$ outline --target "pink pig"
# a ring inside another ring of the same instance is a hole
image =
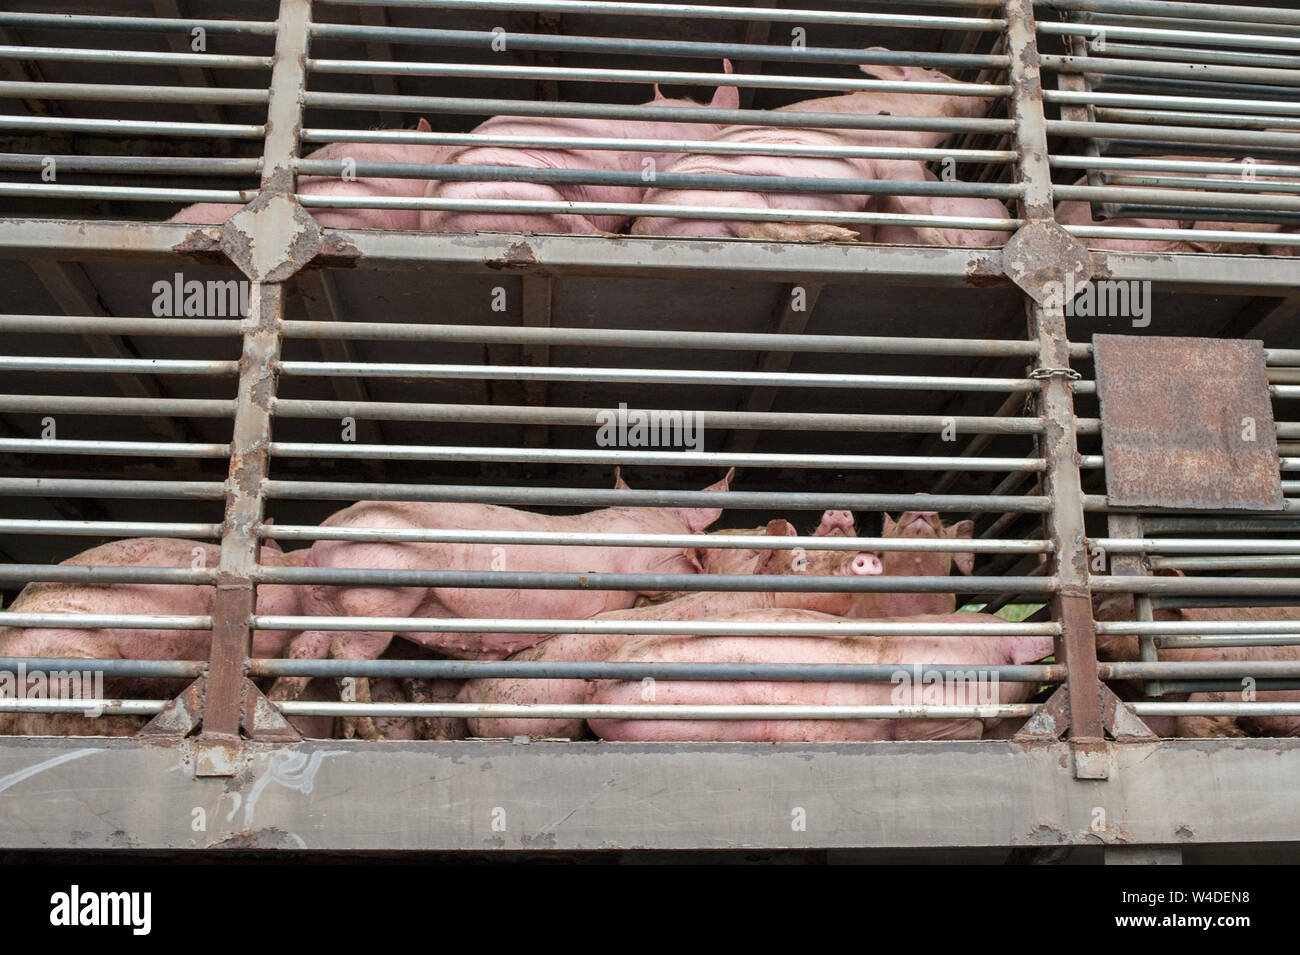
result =
[[[668,167],[667,172],[689,174],[783,176],[829,179],[885,180],[918,178],[917,163],[899,160],[700,154],[687,154]],[[764,238],[768,239],[872,241],[873,231],[869,226],[850,228],[829,224],[683,219],[646,215],[633,223],[633,235]],[[985,97],[894,92],[865,91],[798,102],[779,110],[864,115],[888,114],[929,117],[974,118],[985,115],[991,100]],[[722,206],[748,209],[865,212],[878,208],[877,197],[864,194],[803,194],[656,188],[646,193],[646,203],[681,206]],[[940,146],[951,133],[910,130],[813,129],[760,126],[729,126],[713,137],[715,141],[733,143],[924,148]],[[862,72],[882,80],[958,84],[942,72],[909,66],[861,65]]]
[[[210,653],[210,632],[205,630],[29,627],[0,627],[0,656],[32,656],[70,658],[173,660],[206,660]],[[215,587],[185,584],[35,582],[25,587],[9,609],[15,612],[208,616],[212,613]],[[217,545],[173,538],[135,538],[115,541],[90,549],[67,560],[62,564],[102,567],[218,567],[221,551]],[[136,716],[88,717],[74,714],[0,714],[0,733],[22,735],[131,735],[147,720]],[[154,698],[174,696],[186,687],[187,680],[109,677],[103,683],[109,698]],[[257,614],[278,616],[299,614],[299,592],[289,585],[263,585],[257,589]],[[252,657],[283,657],[294,633],[259,629],[253,633]],[[270,566],[302,566],[309,552],[305,549],[284,554],[275,544],[262,547],[260,563]],[[293,720],[305,735],[329,736],[328,721],[307,718]]]
[[[852,594],[765,591],[761,592],[693,592],[656,605],[601,614],[593,619],[628,621],[694,621],[737,612],[777,608],[798,608],[841,613],[853,600]],[[863,577],[881,573],[879,556],[869,552],[768,550],[752,573],[769,574]],[[459,699],[467,703],[581,703],[586,693],[586,680],[502,678],[470,681]],[[611,652],[637,636],[625,634],[572,633],[552,636],[538,645],[512,656],[512,660],[593,662],[606,659]],[[552,738],[578,738],[583,731],[582,719],[506,719],[485,717],[468,721],[471,735],[495,737],[530,735]],[[706,565],[706,572],[719,571]]]
[[[443,164],[453,147],[444,145],[339,142],[328,144],[303,158],[316,161],[340,161],[351,160],[358,163],[417,163],[427,165]],[[419,198],[425,195],[429,180],[416,178],[360,178],[349,180],[334,176],[304,175],[298,178],[297,193],[308,196],[336,196],[350,198]],[[315,208],[309,210],[320,225],[326,228],[392,230],[413,230],[419,227],[420,210],[349,208],[330,209]],[[235,204],[198,203],[183,209],[167,221],[183,223],[223,223],[244,206]],[[422,118],[415,129],[419,132],[430,132],[431,126]]]
[[[892,637],[650,636],[627,642],[608,656],[610,662],[865,664],[898,664],[898,673],[891,682],[701,681],[655,680],[652,700],[647,700],[641,681],[601,681],[589,689],[588,702],[613,705],[738,704],[854,705],[993,704],[1026,701],[1036,688],[1033,684],[1000,681],[978,671],[981,666],[1031,663],[1053,652],[1050,637]],[[856,740],[979,739],[984,733],[983,718],[951,718],[945,719],[775,720],[589,720],[591,728],[601,739],[625,741],[711,741],[812,742]],[[763,610],[726,615],[727,620],[799,623],[837,621],[843,618],[804,610]],[[975,684],[933,683],[925,667],[957,666],[976,672]],[[998,618],[981,614],[947,614],[904,618],[898,622],[931,623],[1002,623]]]
[[[636,150],[518,148],[502,146],[469,146],[454,152],[448,161],[452,164],[506,166],[536,169],[559,169],[637,172],[664,171],[677,154]],[[719,124],[660,121],[548,117],[496,116],[473,130],[482,134],[546,137],[562,136],[668,140],[704,140],[723,127]],[[574,234],[617,233],[627,226],[630,216],[484,211],[425,211],[420,218],[420,229],[436,232],[502,231]],[[510,182],[441,181],[429,185],[426,196],[439,199],[636,203],[641,200],[644,188],[636,184],[623,186]],[[737,90],[731,86],[719,86],[707,108],[736,109],[740,105]],[[656,85],[654,99],[642,105],[657,107],[699,107],[693,100],[664,98]],[[731,63],[723,61],[727,72],[731,72]]]

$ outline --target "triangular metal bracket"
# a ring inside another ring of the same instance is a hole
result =
[[[1062,684],[1012,738],[1016,742],[1039,742],[1060,740],[1070,730],[1069,714],[1069,689]],[[1158,738],[1125,702],[1118,698],[1108,686],[1099,683],[1104,727],[1108,737],[1117,742],[1156,742]]]
[[[138,732],[140,736],[185,738],[201,728],[206,688],[206,675],[202,675],[188,686]],[[249,739],[261,742],[296,742],[301,740],[301,736],[251,680],[243,678],[240,728]]]

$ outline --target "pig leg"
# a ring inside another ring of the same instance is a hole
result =
[[[859,242],[859,233],[855,230],[822,223],[758,222],[744,221],[737,224],[735,230],[738,237],[776,241],[806,241],[811,242],[840,241]]]

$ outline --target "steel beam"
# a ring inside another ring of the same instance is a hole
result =
[[[1300,843],[1300,815],[1292,811],[1300,779],[1300,739],[1171,741],[1112,745],[1116,772],[1086,786],[1072,785],[1068,746],[1061,743],[1019,744],[1008,741],[828,744],[648,744],[469,741],[370,744],[329,739],[276,747],[246,742],[230,779],[195,777],[195,741],[166,746],[129,739],[5,739],[0,740],[0,842],[8,848],[91,850],[129,845],[138,849],[264,848],[334,850],[445,850],[939,847],[1170,846],[1222,843]],[[1206,785],[1206,780],[1250,780],[1249,786]],[[196,832],[194,807],[203,808],[207,827]]]

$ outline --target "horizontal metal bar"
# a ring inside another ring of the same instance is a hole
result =
[[[922,16],[911,13],[899,14],[813,10],[789,10],[772,7],[734,7],[700,4],[617,2],[612,0],[455,0],[319,0],[324,4],[345,4],[349,6],[382,6],[396,8],[490,11],[540,12],[561,15],[567,12],[588,15],[617,15],[680,19],[706,19],[830,24],[864,26],[890,26],[980,31],[997,30],[1006,25],[1004,20],[982,17]],[[980,0],[927,0],[927,5],[985,9],[990,5]]]
[[[1174,596],[1185,595],[1189,596],[1210,594],[1227,596],[1278,595],[1300,594],[1300,578],[1258,578],[1236,577],[1229,578],[1187,577],[1099,576],[1091,578],[1092,591],[1100,593],[1136,593]]]
[[[1281,619],[1274,621],[1244,620],[1120,621],[1097,621],[1094,626],[1099,635],[1126,635],[1209,636],[1208,630],[1212,630],[1214,636],[1247,635],[1300,634],[1300,619]]]
[[[1173,143],[1204,143],[1226,146],[1239,146],[1247,149],[1269,147],[1284,150],[1300,149],[1300,134],[1288,132],[1273,132],[1257,130],[1244,131],[1182,126],[1161,126],[1149,128],[1129,123],[1110,123],[1057,120],[1047,120],[1048,131],[1053,135],[1091,139],[1106,139],[1119,138],[1141,142],[1156,142],[1162,145]],[[1294,71],[1298,85],[1300,85],[1300,71]]]
[[[915,455],[862,455],[695,452],[684,450],[648,451],[605,448],[594,450],[575,450],[552,448],[508,448],[341,444],[307,444],[272,442],[271,452],[274,457],[325,459],[474,461],[506,463],[533,462],[553,464],[666,464],[678,466],[833,468],[852,469],[923,470],[947,468],[973,472],[1042,471],[1046,466],[1041,458],[936,457]]]
[[[177,615],[115,614],[65,613],[43,613],[0,611],[0,625],[18,628],[121,629],[173,630],[210,630],[212,626],[212,616]],[[5,669],[7,658],[0,658],[0,669]],[[52,660],[42,660],[46,664]]]
[[[1184,62],[1282,68],[1294,68],[1300,58],[1283,54],[1268,54],[1238,50],[1211,50],[1203,48],[1115,43],[1107,42],[1105,52],[1114,57],[1141,60],[1172,60]]]
[[[354,208],[377,209],[411,209],[429,211],[470,211],[481,212],[639,216],[648,215],[692,219],[717,219],[735,221],[825,222],[966,229],[1013,232],[1024,223],[1020,219],[827,211],[658,204],[573,201],[538,201],[482,199],[410,198],[308,194],[296,194],[295,199],[306,208],[345,209]]]
[[[1194,206],[1198,207],[1213,206],[1224,209],[1254,209],[1272,212],[1287,211],[1300,213],[1300,199],[1277,195],[1242,195],[1225,192],[1198,191],[1194,193],[1172,189],[1134,188],[1110,185],[1098,187],[1061,185],[1053,187],[1054,196],[1061,200],[1077,200],[1095,202],[1124,202],[1155,206]],[[1267,188],[1267,184],[1260,184],[1256,188]]]
[[[1300,25],[1300,11],[1293,8],[1214,4],[1199,2],[1175,2],[1171,0],[1037,0],[1037,5],[1052,10],[1084,12],[1090,13],[1141,14],[1163,17],[1182,17],[1213,20]]]
[[[374,420],[451,421],[466,423],[543,423],[552,425],[596,428],[602,424],[601,412],[610,413],[616,409],[396,402],[305,400],[276,398],[272,404],[278,417],[335,419],[349,416]],[[962,433],[1035,434],[1042,432],[1042,419],[993,417],[862,414],[694,411],[696,427],[810,431],[837,430],[902,433],[938,433],[948,426]],[[65,404],[57,409],[49,402],[18,396],[0,395],[0,410],[80,410],[96,414],[88,405],[103,403],[102,413],[124,413],[109,409],[138,407],[122,402],[147,401],[160,413],[182,401],[191,403],[194,408],[215,408],[222,403],[211,399],[59,399]],[[662,409],[639,409],[651,415],[670,416],[674,412]]]
[[[1099,674],[1102,679],[1153,679],[1163,681],[1167,679],[1221,679],[1234,677],[1279,678],[1291,678],[1300,677],[1300,661],[1290,660],[1240,660],[1236,661],[1180,661],[1099,663]]]
[[[830,623],[708,619],[669,621],[660,620],[544,619],[369,617],[300,617],[259,615],[252,618],[256,629],[294,631],[307,629],[331,631],[374,630],[397,633],[424,632],[435,626],[440,633],[586,634],[801,636],[910,636],[968,638],[1003,636],[1053,636],[1059,633],[1059,624],[969,623],[918,622],[901,619],[884,621],[836,618]]]
[[[282,702],[274,704],[286,716],[451,717],[544,718],[763,720],[800,720],[1000,718],[1029,717],[1038,707],[1032,704],[940,705],[895,706],[887,705],[785,705],[765,706],[693,705],[531,704],[403,703]],[[75,700],[0,698],[0,713],[77,713],[100,708],[105,715],[154,715],[162,710],[167,701],[79,699]],[[1264,714],[1264,709],[1250,711]]]
[[[636,591],[640,592],[683,591],[829,593],[945,593],[954,590],[954,582],[946,577],[858,577],[811,575],[650,574],[405,570],[376,568],[262,567],[249,575],[259,583],[372,586],[407,586],[460,588],[473,589]],[[1053,592],[1059,582],[1054,578],[1032,577],[970,577],[960,581],[961,590],[971,593],[1004,593],[1044,594]],[[27,568],[33,573],[102,568],[72,568],[65,566],[40,569],[38,565],[11,565]],[[16,573],[0,564],[0,574]],[[145,568],[108,568],[112,570],[141,570]],[[1296,588],[1300,592],[1300,581],[1289,582]]]
[[[1111,24],[1101,27],[1086,23],[1056,23],[1039,20],[1036,25],[1040,34],[1063,36],[1095,36],[1099,30],[1103,31],[1108,41],[1112,39],[1214,46],[1229,46],[1247,49],[1277,49],[1300,50],[1300,39],[1286,36],[1146,28]]]
[[[1202,80],[1269,84],[1279,86],[1300,86],[1300,79],[1293,70],[1243,66],[1112,59],[1098,57],[1042,54],[1039,62],[1044,69],[1060,72]]]
[[[1159,684],[1160,695],[1180,693],[1216,692],[1234,692],[1240,694],[1243,688],[1242,680],[1188,679],[1190,680],[1162,680]],[[1300,690],[1300,681],[1292,679],[1280,678],[1252,680],[1252,688],[1257,691],[1291,691]]]
[[[0,672],[17,673],[21,668],[30,676],[36,672],[63,671],[92,671],[107,677],[192,678],[199,676],[207,665],[200,661],[103,659],[91,658],[0,657]]]
[[[608,368],[581,366],[549,366],[542,368],[520,365],[399,363],[298,361],[283,361],[279,366],[282,375],[302,377],[337,377],[543,381],[582,381],[612,383],[637,383],[770,386],[782,387],[991,392],[1036,392],[1039,386],[1035,381],[1023,378],[949,377],[921,375],[875,375],[639,368]],[[169,371],[173,365],[193,366],[211,373],[237,372],[238,362],[177,362],[160,364],[159,370]],[[10,367],[7,362],[53,363],[63,359],[0,359],[0,370]],[[14,368],[18,370],[45,370],[43,366]],[[80,361],[108,361],[88,358]],[[110,370],[106,368],[89,368],[85,370]]]
[[[318,73],[457,78],[555,80],[569,82],[696,85],[711,85],[723,81],[733,87],[795,89],[843,93],[860,92],[912,92],[918,95],[950,95],[956,93],[1000,98],[1010,96],[1011,86],[982,83],[964,84],[955,90],[952,84],[883,80],[867,80],[770,74],[730,73],[723,78],[714,72],[528,66],[512,64],[480,64],[308,58],[307,70]]]
[[[210,53],[186,53],[109,49],[96,49],[0,45],[0,59],[17,59],[37,61],[53,61],[121,64],[127,66],[162,66],[199,67],[217,69],[271,69],[274,57]]]
[[[197,318],[143,318],[112,316],[81,316],[18,314],[2,314],[0,318],[0,332],[55,333],[63,334],[110,333],[133,335],[147,335],[214,338],[235,338],[241,334],[242,324],[239,319]]]
[[[0,196],[19,197],[38,197],[60,199],[113,199],[137,201],[197,203],[202,202],[244,204],[256,196],[257,190],[251,189],[246,191],[149,187],[70,185],[54,183],[0,183]]]
[[[197,27],[210,33],[254,35],[274,37],[277,24],[273,21],[261,21],[92,15],[83,14],[59,13],[0,12],[0,26],[50,28],[72,28],[82,30],[104,30],[116,32],[176,32],[188,34]]]
[[[1240,174],[1247,172],[1259,173],[1260,169],[1266,169],[1268,176],[1300,176],[1300,165],[1272,164],[1247,164],[1237,161],[1219,161],[1131,157],[1053,156],[1050,161],[1054,168],[1146,171],[1159,172],[1170,172]]]
[[[1270,193],[1300,193],[1300,182],[1269,182],[1264,187],[1257,181],[1248,180],[1228,181],[1208,177],[1154,176],[1134,176],[1112,175],[1107,178],[1108,185],[1121,186],[1150,187],[1165,189],[1203,190],[1208,189],[1256,194],[1263,188]]]
[[[1186,538],[1096,538],[1088,542],[1089,549],[1098,548],[1111,554],[1137,554],[1146,553],[1179,554],[1288,554],[1300,552],[1300,544],[1293,541],[1266,539],[1240,539],[1226,540],[1215,538],[1190,539]]]
[[[0,496],[73,496],[136,499],[172,498],[196,500],[223,500],[225,496],[224,482],[140,481],[129,481],[101,479],[23,478],[0,478]]]
[[[131,374],[176,374],[210,376],[231,376],[239,374],[239,361],[123,358],[97,358],[22,356],[0,356],[0,371]]]
[[[224,458],[230,455],[230,444],[176,443],[159,441],[153,442],[44,439],[0,438],[0,451],[17,453],[65,454],[123,456],[164,456],[176,458]]]
[[[1300,118],[1292,116],[1280,117],[1276,116],[1230,115],[1216,112],[1150,109],[1133,109],[1096,106],[1094,116],[1097,122],[1122,124],[1137,123],[1162,126],[1181,126],[1255,131],[1267,127],[1266,131],[1272,133],[1288,131],[1293,132],[1300,128]]]
[[[1300,246],[1300,235],[1279,233],[1201,229],[1161,228],[1065,225],[1066,231],[1080,238],[1176,240],[1234,243],[1238,244],[1251,243],[1284,246]]]
[[[142,86],[119,84],[0,81],[0,98],[57,100],[171,103],[189,105],[207,104],[220,105],[264,105],[268,100],[268,90],[259,88]]]
[[[1018,340],[827,335],[759,334],[737,332],[501,326],[481,326],[371,322],[316,322],[288,320],[284,324],[284,336],[290,339],[346,339],[515,344],[580,345],[626,348],[637,347],[876,354],[918,354],[989,357],[1030,357],[1038,352],[1033,342]],[[1071,345],[1071,357],[1087,357],[1092,353],[1090,344]],[[10,316],[0,317],[0,330],[9,330],[5,323]],[[161,326],[174,320],[156,319]]]
[[[1275,516],[1253,516],[1249,519],[1233,517],[1228,518],[1218,517],[1143,517],[1143,529],[1153,533],[1199,532],[1206,533],[1242,533],[1263,532],[1282,533],[1300,529],[1300,521],[1295,514],[1283,514]]]
[[[129,583],[140,582],[176,584],[215,584],[217,572],[216,568],[181,568],[175,567],[56,565],[24,564],[0,564],[0,581],[15,582],[45,581],[83,583]]]
[[[1246,647],[1300,646],[1300,632],[1290,634],[1250,635],[1225,635],[1217,634],[1166,636],[1155,638],[1156,646],[1160,649]]]
[[[0,169],[40,171],[51,159],[60,173],[74,172],[87,173],[152,173],[162,175],[256,175],[260,173],[261,159],[187,157],[85,156],[52,154],[46,155],[7,153],[0,153]]]
[[[358,500],[385,500],[493,503],[524,505],[599,507],[686,507],[814,510],[839,509],[870,510],[926,510],[942,512],[1022,511],[1039,513],[1047,510],[1051,504],[1044,496],[931,495],[919,494],[841,494],[804,492],[666,491],[590,488],[497,487],[472,485],[431,485],[267,480],[264,492],[273,499]],[[182,487],[193,486],[179,482],[133,482],[134,486],[178,484]],[[38,479],[6,479],[13,482]],[[8,486],[0,478],[0,489]]]
[[[1044,682],[1061,680],[1065,668],[1052,665],[852,664],[648,663],[517,661],[406,660],[305,660],[272,658],[252,661],[249,672],[251,677],[333,677],[445,679],[596,679],[753,680],[829,682],[886,681],[916,673],[916,680],[964,680],[976,669],[981,680],[1016,682]],[[24,657],[0,657],[0,672],[67,670],[96,671],[106,676],[145,677],[195,677],[207,667],[203,661],[120,660]]]
[[[345,142],[419,145],[502,146],[521,148],[655,152],[725,155],[900,159],[940,161],[950,157],[958,162],[1010,163],[1015,160],[1014,151],[1006,150],[800,144],[795,142],[777,143],[729,142],[711,140],[643,139],[564,135],[550,136],[524,136],[477,132],[457,133],[385,129],[373,130],[354,130],[334,128],[303,128],[299,139],[305,143],[334,143]]]
[[[212,539],[221,537],[222,527],[221,523],[190,523],[131,521],[86,521],[0,518],[0,533],[17,534],[123,537],[156,537]]]
[[[441,660],[437,661],[354,661],[276,660],[253,666],[255,676],[337,676],[466,679],[546,679],[679,680],[851,682],[876,682],[915,678],[918,686],[922,680],[964,680],[977,671],[981,682],[1035,682],[1058,681],[1064,676],[1064,666],[977,666],[914,664],[794,664],[571,662],[517,661],[491,662]],[[323,669],[321,663],[332,664]]]
[[[779,550],[803,548],[840,551],[872,550],[885,552],[1000,553],[1043,553],[1051,551],[1051,543],[1044,540],[1022,540],[879,537],[840,537],[731,534],[655,534],[651,533],[507,531],[492,530],[322,526],[274,524],[262,526],[259,531],[261,538],[287,542],[328,540],[445,543],[557,545],[570,546],[623,546],[702,547],[724,549],[757,548]],[[0,520],[0,531],[5,530],[5,522]]]
[[[620,55],[660,55],[716,59],[727,58],[742,62],[791,61],[814,63],[911,65],[929,68],[1006,68],[1009,59],[1004,55],[937,53],[917,53],[905,51],[856,50],[778,45],[678,41],[524,33],[510,32],[506,36],[511,50],[605,53]],[[477,31],[355,25],[317,22],[312,24],[310,35],[316,38],[388,42],[395,44],[423,44],[489,50],[502,34],[486,31]]]
[[[16,129],[42,133],[59,132],[133,136],[168,136],[201,138],[262,139],[266,135],[265,125],[245,124],[222,124],[106,119],[75,119],[38,116],[0,115],[0,129]]]
[[[229,418],[234,414],[234,399],[194,399],[48,395],[0,395],[0,411],[50,414],[58,412],[118,415],[162,415]]]
[[[1015,184],[880,180],[810,177],[720,174],[712,175],[659,172],[654,175],[654,186],[665,189],[687,188],[723,191],[797,192],[839,194],[982,197],[1017,198],[1023,191],[1023,186]],[[577,168],[535,168],[516,165],[436,164],[373,162],[350,163],[348,173],[359,178],[392,178],[435,179],[443,181],[509,181],[566,184],[621,185],[643,189],[648,181],[641,171],[598,170]],[[336,176],[341,172],[344,160],[313,160],[309,158],[296,161],[294,166],[300,174]]]
[[[1300,716],[1300,703],[1285,703],[1260,701],[1245,703],[1193,703],[1189,702],[1171,703],[1138,701],[1126,704],[1139,716],[1246,716],[1250,717],[1271,716]]]
[[[309,92],[303,94],[306,107],[449,114],[496,115],[699,123],[805,129],[820,128],[886,130],[919,130],[956,133],[967,132],[1010,133],[1014,124],[1011,120],[932,117],[885,114],[854,114],[784,110],[780,111],[592,103],[380,94]],[[960,93],[964,87],[956,84],[949,93]],[[41,86],[50,84],[9,84]],[[720,82],[726,74],[716,74]],[[0,83],[0,94],[7,84]]]
[[[1276,100],[1227,99],[1223,98],[1165,95],[1141,93],[1111,93],[1090,91],[1044,90],[1044,101],[1063,104],[1090,105],[1168,110],[1197,108],[1213,112],[1229,112],[1243,114],[1263,114],[1269,116],[1300,116],[1300,104]],[[1300,65],[1300,57],[1295,64]]]
[[[1300,568],[1300,544],[1292,543],[1290,555],[1197,557],[1151,557],[1148,562],[1153,569],[1211,570],[1254,570]]]

